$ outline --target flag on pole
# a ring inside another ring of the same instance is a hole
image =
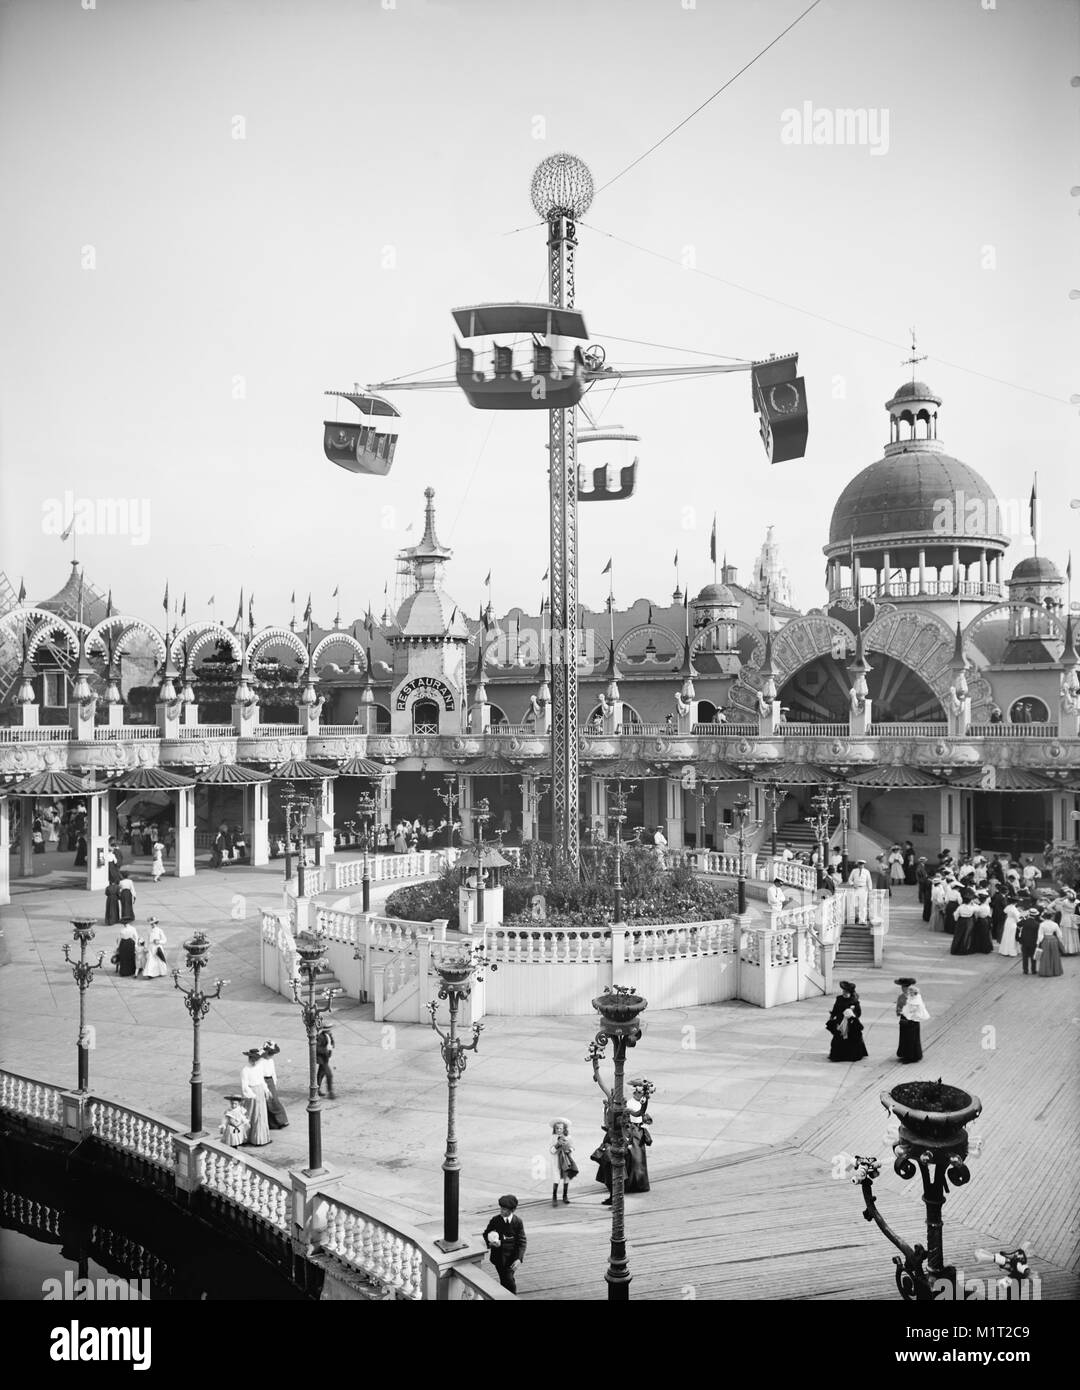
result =
[[[608,574],[612,572],[612,558],[609,558],[608,562],[602,571],[602,575],[604,574]]]
[[[1031,536],[1034,544],[1037,544],[1037,472],[1033,477],[1033,481],[1029,503],[1029,515]]]
[[[74,528],[74,518],[73,518],[61,535],[62,542],[65,542],[70,536]]]
[[[25,602],[27,593],[24,580],[21,580],[18,597],[18,601],[21,606]]]
[[[296,599],[296,595],[295,590],[292,592],[290,601],[292,605],[295,605]]]
[[[336,586],[332,594],[332,598],[337,598],[339,594],[339,588],[340,587]]]
[[[1066,572],[1066,580],[1071,583],[1072,574],[1072,570],[1071,549],[1068,556]]]
[[[679,562],[679,554],[676,550],[673,563],[677,571]]]
[[[239,598],[237,615],[235,621],[235,626],[238,627],[242,626],[244,617],[243,608],[243,589],[241,589]]]
[[[182,619],[186,618],[186,591],[185,591],[182,598],[181,613],[181,617]]]
[[[312,620],[311,595],[309,594],[303,618],[304,622],[310,624]]]
[[[253,629],[255,625],[254,623],[253,608],[253,594],[249,597],[248,614],[248,620],[249,628]]]
[[[715,565],[717,558],[717,526],[716,515],[714,512],[710,541],[710,560]]]
[[[163,600],[163,605],[166,615],[166,620],[168,616],[169,602],[169,590],[168,581],[166,583]]]
[[[491,572],[490,569],[484,581],[485,586],[490,586],[491,582]]]
[[[549,569],[545,569],[545,573],[541,578],[541,583],[548,581],[549,575]]]
[[[215,602],[215,596],[212,594],[208,600],[208,606],[214,607]]]
[[[111,587],[108,592],[106,612],[106,618],[111,617],[113,612],[112,598]]]

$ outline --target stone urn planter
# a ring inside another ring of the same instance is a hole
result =
[[[647,1006],[647,1000],[626,987],[617,987],[613,990],[605,990],[603,994],[592,1000],[592,1004],[601,1016],[605,1031],[613,1035],[638,1032],[637,1018]]]
[[[881,1094],[881,1104],[899,1119],[899,1140],[914,1150],[944,1151],[962,1158],[967,1152],[968,1144],[967,1125],[981,1114],[982,1106],[979,1098],[959,1088],[944,1083],[940,1080],[904,1082]]]

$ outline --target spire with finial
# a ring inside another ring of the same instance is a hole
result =
[[[902,365],[911,365],[911,380],[913,384],[916,379],[916,367],[918,363],[928,360],[927,354],[917,355],[917,344],[916,331],[913,325],[910,330],[911,336],[911,355],[906,359],[902,359]]]

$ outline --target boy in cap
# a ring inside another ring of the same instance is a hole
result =
[[[515,1195],[508,1194],[498,1198],[499,1214],[491,1218],[484,1230],[483,1236],[502,1286],[513,1293],[517,1292],[515,1274],[525,1255],[527,1243],[523,1222],[515,1215],[518,1201]]]

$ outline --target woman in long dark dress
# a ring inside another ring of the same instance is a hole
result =
[[[634,1086],[631,1100],[627,1101],[628,1131],[627,1165],[625,1191],[631,1193],[641,1193],[650,1191],[647,1155],[647,1148],[653,1143],[648,1127],[653,1121],[647,1114],[647,1099],[639,1088]]]
[[[105,925],[114,925],[120,923],[120,892],[118,883],[110,881],[106,886],[105,895]]]
[[[833,1005],[831,1013],[826,1025],[832,1035],[829,1057],[829,1061],[856,1061],[865,1058],[868,1054],[864,1042],[861,1021],[861,1005],[858,999],[855,985],[851,982],[841,981],[839,994]]]
[[[126,875],[119,881],[118,888],[120,907],[120,918],[125,923],[133,922],[135,917],[134,904],[136,896],[135,886],[132,880]]]
[[[278,1093],[275,1059],[280,1052],[280,1046],[271,1039],[264,1043],[260,1065],[267,1088],[267,1097],[266,1101],[268,1124],[270,1129],[281,1129],[287,1127],[289,1123],[287,1113]]]
[[[971,946],[972,953],[990,954],[993,950],[992,922],[991,909],[986,890],[979,890],[975,899]]]
[[[75,856],[73,863],[73,867],[85,867],[87,862],[87,846],[85,833],[80,831],[76,836],[75,843],[76,845]]]
[[[943,930],[945,934],[952,935],[955,931],[955,915],[956,911],[962,903],[962,899],[960,890],[954,879],[947,879],[947,885],[944,908],[944,919]]]
[[[963,892],[963,902],[955,909],[953,938],[950,948],[950,955],[962,955],[971,954],[973,947],[972,942],[974,923],[974,894],[966,888]]]
[[[117,974],[121,976],[135,976],[137,969],[136,954],[137,938],[137,931],[131,923],[125,923],[117,940],[116,952]]]
[[[923,1056],[921,1044],[921,1023],[930,1019],[914,979],[905,977],[895,982],[902,987],[896,1005],[899,1024],[898,1059],[906,1063],[921,1061]]]

